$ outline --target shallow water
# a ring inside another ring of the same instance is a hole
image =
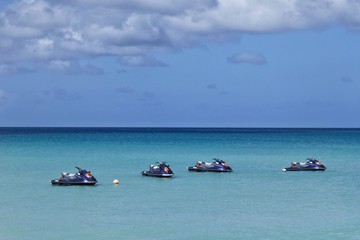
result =
[[[352,129],[145,129],[34,128],[0,128],[0,185],[2,192],[0,202],[0,239],[57,239],[90,237],[94,239],[303,239],[360,239],[360,208],[357,203],[360,196],[360,160],[360,130]],[[59,177],[61,171],[76,172],[75,165],[91,171],[100,183],[93,187],[75,186],[51,186],[49,180]],[[194,165],[196,161],[211,161],[212,157],[219,157],[227,161],[235,171],[231,173],[204,173],[188,172],[185,167]],[[327,167],[326,172],[281,172],[282,168],[287,167],[291,161],[304,161],[308,157],[314,157],[321,160]],[[141,171],[156,161],[167,161],[176,175],[170,179],[161,179],[141,176]],[[111,184],[115,177],[121,181],[119,185]]]

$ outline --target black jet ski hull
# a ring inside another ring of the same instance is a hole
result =
[[[205,162],[197,161],[198,162],[194,165],[196,166],[190,166],[187,168],[189,171],[196,172],[232,172],[232,168],[224,161],[220,159],[216,158],[213,158],[214,162],[210,163],[209,162]]]
[[[147,171],[142,171],[142,175],[145,176],[155,177],[164,178],[168,178],[173,176],[174,174],[169,165],[165,165],[167,164],[164,162],[157,162],[157,165],[150,165],[149,170]]]
[[[51,180],[50,183],[53,185],[95,185],[97,182],[96,178],[93,176],[92,176],[91,172],[84,169],[78,168],[80,167],[74,167],[78,169],[78,173],[74,174],[70,173],[66,173],[64,172],[62,173],[60,178]]]
[[[327,168],[284,168],[283,171],[323,171]]]
[[[158,177],[167,178],[171,177],[175,174],[161,174],[155,173],[144,171],[143,170],[142,175],[145,176]]]
[[[322,171],[326,170],[326,168],[319,160],[312,158],[307,158],[307,162],[303,163],[299,162],[292,162],[290,167],[284,168],[281,170],[285,172],[288,171]]]
[[[51,184],[54,185],[83,185],[87,186],[94,185],[98,182],[94,181],[82,182],[73,182],[63,181],[56,179],[55,180],[51,180]]]
[[[224,170],[222,169],[210,169],[204,168],[192,167],[188,167],[188,170],[194,172],[232,172],[232,170],[228,169]]]

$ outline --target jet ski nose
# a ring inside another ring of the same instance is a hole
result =
[[[281,170],[284,172],[288,171],[284,168]]]

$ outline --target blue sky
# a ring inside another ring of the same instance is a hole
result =
[[[0,112],[0,126],[49,126],[148,127],[360,127],[360,2],[340,0],[326,1],[289,1],[281,0],[267,1],[245,0],[195,0],[190,3],[185,1],[141,0],[132,1],[110,0],[99,1],[93,0],[21,0],[17,1],[1,1],[0,6]]]

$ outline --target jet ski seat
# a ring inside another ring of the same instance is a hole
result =
[[[70,179],[75,179],[76,178],[76,174],[63,172],[62,174],[65,178]]]

